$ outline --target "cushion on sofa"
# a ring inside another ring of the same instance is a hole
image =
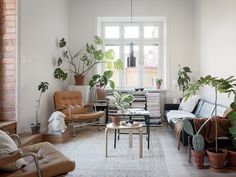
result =
[[[190,112],[194,112],[193,111],[197,104],[200,98],[200,96],[198,95],[194,95],[190,97],[186,100],[184,99],[182,99],[182,100],[179,107],[179,110]]]
[[[19,150],[18,149],[15,143],[11,138],[9,135],[4,132],[0,130],[0,158],[3,158],[7,156],[17,150]],[[2,167],[1,165],[0,170],[9,171],[15,171],[19,169],[24,165],[26,164],[24,160],[22,159],[20,159],[15,162],[10,163]]]
[[[196,116],[202,118],[200,117],[205,117],[210,118],[212,116],[214,109],[214,104],[207,101],[204,101],[204,102],[201,107],[201,108]]]
[[[170,124],[170,120],[174,118],[177,119],[179,119],[187,117],[191,117],[192,118],[196,117],[195,115],[190,112],[179,110],[171,110],[169,111],[168,111],[166,115],[167,119],[167,120]]]

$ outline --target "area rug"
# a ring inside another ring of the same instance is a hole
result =
[[[74,171],[66,175],[69,177],[158,177],[169,177],[165,159],[162,147],[159,139],[158,134],[157,128],[151,131],[150,150],[147,149],[147,142],[145,138],[147,136],[143,136],[144,148],[144,157],[139,159],[139,145],[138,136],[134,135],[133,138],[133,147],[129,149],[128,139],[129,135],[121,135],[120,139],[117,143],[117,147],[115,150],[113,147],[113,139],[114,133],[111,131],[109,131],[109,139],[108,158],[105,157],[105,139],[104,130],[98,131],[98,129],[94,127],[88,127],[80,130],[78,135],[70,140],[70,141],[63,144],[56,145],[61,151],[76,162],[76,167]]]

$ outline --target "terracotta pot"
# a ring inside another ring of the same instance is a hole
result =
[[[120,117],[118,116],[112,116],[111,119],[112,117],[112,122],[114,126],[120,126]]]
[[[192,149],[191,150],[191,151],[193,162],[194,167],[200,169],[204,168],[204,161],[205,151],[199,152]]]
[[[74,75],[75,83],[75,85],[84,85],[84,81],[85,75]]]
[[[218,148],[218,152],[217,153],[215,148],[209,148],[208,150],[207,148],[207,153],[209,160],[211,168],[216,169],[223,169],[225,165],[225,160],[227,153],[227,151],[223,149]]]
[[[236,167],[236,149],[232,149],[234,148],[230,149],[232,148],[228,149],[227,151],[227,155],[228,165],[231,167]]]
[[[161,85],[157,84],[156,87],[158,89],[160,89]]]
[[[97,96],[97,100],[105,100],[105,91],[103,89],[99,88],[96,89]]]

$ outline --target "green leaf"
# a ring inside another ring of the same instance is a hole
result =
[[[98,61],[103,59],[104,57],[104,55],[103,50],[95,50],[93,53],[95,59],[98,60]]]
[[[188,134],[192,136],[194,135],[194,131],[192,126],[190,122],[186,117],[184,120],[183,118],[183,125],[184,131]]]
[[[204,149],[205,144],[204,139],[202,136],[203,135],[197,134],[195,136],[194,134],[192,141],[194,151],[195,150],[199,152],[203,151]]]
[[[113,91],[115,88],[115,82],[111,80],[109,80],[110,84],[110,86],[112,89]]]
[[[228,118],[232,120],[236,120],[236,112],[232,111],[228,113],[227,116]]]
[[[118,70],[123,70],[124,68],[124,63],[122,59],[118,59],[114,61],[114,68]]]
[[[105,51],[105,55],[106,59],[111,60],[115,59],[114,58],[114,51],[111,49],[107,50],[109,51]]]
[[[62,63],[62,61],[61,57],[59,57],[57,63],[59,67]]]
[[[40,82],[40,84],[38,86],[38,90],[42,92],[40,93],[46,92],[44,91],[48,90],[49,86],[49,83],[47,82]]]
[[[234,110],[236,110],[236,103],[232,102],[230,105],[230,107]]]
[[[95,44],[100,45],[103,43],[102,39],[96,35],[95,34],[94,40]]]
[[[66,46],[66,42],[64,38],[62,38],[59,42],[59,47],[62,48]]]
[[[109,79],[113,76],[113,71],[109,70],[104,72],[104,76]]]
[[[58,79],[66,80],[68,76],[68,73],[66,73],[60,68],[56,68],[54,72],[54,77]]]

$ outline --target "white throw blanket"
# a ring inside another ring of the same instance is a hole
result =
[[[48,121],[48,132],[64,132],[66,130],[67,126],[66,127],[65,122],[64,120],[65,116],[62,112],[58,111],[54,111],[56,112],[53,112]]]

